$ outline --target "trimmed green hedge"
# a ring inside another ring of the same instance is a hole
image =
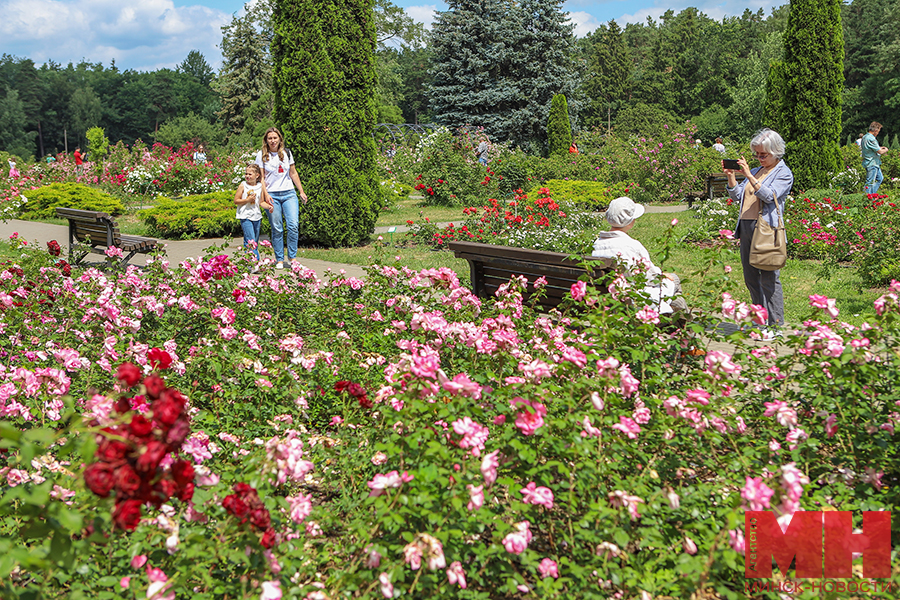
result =
[[[606,208],[614,197],[613,192],[605,183],[599,182],[576,180],[561,180],[553,179],[534,186],[529,193],[529,197],[538,197],[540,188],[548,188],[551,196],[558,202],[572,202],[589,210],[601,210]]]
[[[224,191],[185,197],[179,200],[160,197],[156,206],[139,212],[138,216],[150,227],[148,234],[167,239],[189,239],[227,237],[241,234],[240,223],[235,217],[234,191]],[[267,227],[267,218],[263,217],[263,224]]]
[[[54,183],[35,190],[28,191],[24,194],[28,201],[21,206],[21,213],[20,218],[26,220],[42,220],[55,218],[55,208],[60,207],[104,212],[114,215],[120,215],[125,211],[125,207],[119,199],[89,186],[76,183]]]

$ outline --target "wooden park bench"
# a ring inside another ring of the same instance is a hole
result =
[[[705,190],[698,192],[688,192],[685,197],[690,209],[693,203],[702,200],[707,200],[718,197],[724,197],[728,195],[727,188],[727,175],[724,173],[712,173],[706,177]],[[735,173],[738,184],[744,180],[744,175],[740,173]]]
[[[481,298],[487,298],[494,295],[501,285],[506,283],[514,276],[525,276],[528,280],[529,288],[525,295],[526,301],[533,293],[533,282],[543,276],[547,279],[546,293],[538,303],[544,310],[549,310],[558,306],[570,291],[572,285],[585,275],[586,270],[579,264],[584,261],[596,262],[596,268],[592,269],[593,277],[598,278],[613,268],[613,261],[601,258],[585,257],[581,260],[572,260],[567,254],[487,244],[458,241],[453,241],[448,244],[455,256],[467,260],[470,266],[471,283],[473,292]]]
[[[135,254],[148,254],[157,248],[157,240],[135,236],[122,235],[114,218],[108,214],[103,212],[66,208],[56,208],[57,217],[67,219],[69,224],[69,259],[74,264],[79,264],[90,252],[106,256],[106,250],[113,245],[123,251],[122,263],[126,265]],[[76,247],[79,243],[83,246],[76,253]]]

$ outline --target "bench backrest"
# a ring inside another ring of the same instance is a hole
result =
[[[56,208],[57,217],[68,219],[70,230],[75,239],[81,242],[86,242],[89,237],[93,245],[107,244],[107,246],[120,245],[121,237],[117,223],[109,214],[102,212],[68,208]]]
[[[709,175],[707,178],[707,198],[710,199],[724,197],[728,195],[727,188],[728,181],[726,173],[715,173]],[[738,183],[744,180],[746,178],[740,173],[735,173]]]
[[[585,274],[585,269],[579,265],[585,260],[597,264],[592,273],[597,277],[614,267],[613,262],[607,259],[588,257],[578,260],[570,259],[568,254],[470,242],[454,241],[449,243],[449,249],[453,251],[456,257],[469,261],[473,292],[480,297],[489,297],[494,295],[500,286],[508,282],[511,276],[524,275],[530,283],[526,299],[533,293],[533,282],[541,276],[547,279],[546,293],[540,304],[545,309],[556,307],[570,291],[572,285]]]

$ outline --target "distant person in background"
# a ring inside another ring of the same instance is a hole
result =
[[[74,157],[76,168],[76,178],[80,178],[83,173],[83,156],[81,153],[81,148],[77,146],[74,152]]]
[[[865,134],[864,133],[860,133],[856,141],[857,146],[861,147],[862,141],[863,138]]]
[[[20,177],[20,173],[17,169],[17,166],[15,161],[15,157],[11,156],[6,160],[8,160],[9,170],[9,179],[16,179]]]
[[[475,151],[478,161],[482,165],[486,166],[488,163],[488,159],[490,148],[490,141],[487,135],[484,135],[484,137],[480,142],[477,147]]]
[[[713,146],[715,150],[724,155],[726,153],[726,149],[723,143],[723,139],[721,137],[717,137]]]
[[[573,142],[569,149],[569,153],[574,154],[579,154],[579,151],[576,143],[573,140]]]
[[[883,127],[878,121],[873,121],[870,125],[867,133],[862,139],[861,145],[862,165],[867,173],[865,191],[868,194],[876,194],[883,180],[883,175],[881,169],[881,156],[888,152],[888,147],[880,146],[876,138]]]
[[[48,165],[56,161],[55,157],[52,154],[48,154],[45,158],[45,159]]]
[[[205,151],[205,146],[202,144],[200,144],[195,152],[193,156],[193,160],[195,164],[206,164],[207,158]]]

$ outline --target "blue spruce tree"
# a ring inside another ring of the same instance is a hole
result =
[[[438,122],[453,129],[464,125],[482,126],[495,141],[510,141],[531,151],[544,151],[546,147],[546,125],[552,98],[557,93],[565,94],[569,100],[570,114],[574,117],[578,111],[576,71],[572,56],[574,50],[571,24],[565,22],[566,14],[560,11],[562,0],[449,0],[449,10],[439,13],[432,30],[434,57],[433,79],[429,94],[430,106]]]

